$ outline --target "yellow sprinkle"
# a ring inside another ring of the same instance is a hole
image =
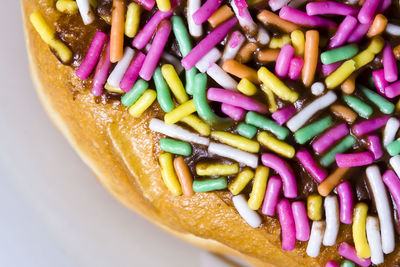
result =
[[[275,95],[284,100],[289,101],[293,103],[298,99],[299,95],[297,92],[293,91],[286,86],[282,81],[266,68],[265,67],[261,67],[257,72],[258,76],[262,83],[264,83],[267,87],[273,91]]]
[[[267,95],[267,97],[269,104],[269,111],[272,113],[276,112],[278,108],[275,98],[275,96],[272,91],[272,90],[267,87],[266,85],[262,84],[261,87],[262,91]]]
[[[222,131],[212,131],[211,133],[211,137],[220,141],[221,142],[240,149],[249,152],[254,153],[258,153],[260,148],[260,147],[259,143],[249,139],[242,136],[237,135]]]
[[[175,123],[179,121],[185,117],[195,112],[196,108],[192,99],[180,105],[171,111],[165,114],[164,118],[164,122],[168,125],[174,124]]]
[[[62,41],[57,39],[54,39],[50,41],[49,45],[55,52],[59,59],[61,59],[62,62],[67,63],[72,59],[72,55],[73,56],[71,51]]]
[[[130,114],[131,115],[136,118],[140,116],[147,108],[151,106],[152,102],[153,103],[157,96],[156,91],[149,89],[147,89],[143,94],[137,101],[136,103],[131,106],[128,110]]]
[[[76,14],[78,11],[78,6],[76,2],[77,1],[67,0],[58,0],[56,4],[56,9],[61,12],[64,13],[72,15],[72,14]]]
[[[171,8],[171,4],[169,0],[156,0],[157,6],[160,11],[169,11]]]
[[[167,83],[179,104],[182,104],[189,100],[189,98],[179,77],[172,64],[164,64],[161,68],[162,74]]]
[[[251,82],[246,78],[242,78],[237,86],[237,89],[241,92],[246,95],[251,96],[257,93],[257,87]]]
[[[279,37],[272,37],[269,44],[269,48],[273,49],[282,48],[284,45],[289,44],[291,43],[291,39],[289,35],[287,34],[285,34]]]
[[[238,163],[230,164],[214,163],[200,162],[196,164],[196,171],[197,175],[202,176],[206,176],[225,175],[230,175],[237,174],[239,171],[239,165]]]
[[[254,172],[249,168],[247,167],[246,166],[228,186],[228,188],[231,192],[234,195],[238,195],[246,186],[254,176]]]
[[[293,158],[295,154],[295,150],[294,147],[288,144],[269,135],[269,134],[265,132],[262,132],[257,135],[257,141],[259,142],[267,148],[285,157],[289,158]]]
[[[353,235],[353,239],[357,253],[357,256],[361,258],[369,258],[371,255],[370,247],[369,247],[366,235],[366,221],[368,209],[368,205],[364,203],[357,203],[354,208],[353,223],[352,229]]]
[[[165,184],[170,191],[174,196],[177,196],[182,195],[182,191],[181,186],[176,175],[173,167],[172,154],[168,153],[164,153],[159,156],[159,163],[160,165],[162,178]]]
[[[325,82],[326,85],[328,89],[333,89],[342,84],[356,69],[356,63],[354,60],[350,59],[350,60],[345,61],[341,66],[328,76],[326,77]]]
[[[131,2],[128,6],[126,17],[125,26],[125,35],[131,38],[133,38],[136,34],[139,26],[140,20],[140,5],[134,2]]]
[[[316,194],[312,194],[307,197],[307,213],[309,218],[314,221],[318,221],[322,219],[322,198],[321,196]]]
[[[378,54],[383,48],[385,44],[385,43],[384,39],[380,36],[377,36],[373,37],[367,49],[368,50],[373,53],[376,54]]]
[[[304,54],[305,41],[304,34],[301,30],[295,30],[290,34],[292,44],[295,50],[295,56],[301,56],[301,58]]]
[[[119,87],[115,87],[107,83],[106,83],[104,87],[107,91],[115,93],[124,94],[125,92],[121,89]]]
[[[199,118],[198,116],[194,115],[190,115],[181,119],[181,123],[182,122],[186,124],[195,130],[200,134],[204,136],[209,136],[211,131],[211,127]]]
[[[368,47],[352,58],[352,60],[354,60],[356,64],[356,70],[357,70],[371,62],[379,52],[383,49],[385,42],[381,36],[377,36],[373,37]]]
[[[264,166],[258,166],[255,172],[254,181],[253,180],[253,185],[250,197],[248,201],[248,205],[250,209],[254,210],[258,210],[260,207],[264,198],[264,197],[266,190],[267,183],[269,172],[269,168]]]

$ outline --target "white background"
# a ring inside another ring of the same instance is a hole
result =
[[[162,231],[118,203],[101,187],[67,142],[51,123],[40,104],[29,77],[21,19],[20,5],[18,0],[1,1],[3,14],[0,18],[1,41],[0,46],[0,210],[0,266],[38,266],[42,267],[81,266],[176,266],[228,266],[215,256],[200,250],[173,237]]]

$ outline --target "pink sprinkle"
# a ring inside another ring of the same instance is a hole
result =
[[[368,145],[368,149],[373,156],[374,158],[374,160],[376,160],[382,157],[383,153],[382,148],[380,143],[380,139],[378,135],[375,134],[367,136]]]
[[[385,88],[385,95],[389,98],[393,98],[399,95],[400,95],[400,81],[398,81],[389,85]]]
[[[131,61],[130,65],[125,73],[123,78],[120,83],[120,88],[125,92],[129,92],[138,78],[140,70],[142,66],[146,56],[141,52],[139,51],[135,58]]]
[[[350,224],[352,223],[353,215],[353,205],[354,207],[352,192],[350,184],[347,180],[344,182],[340,183],[336,188],[339,199],[340,205],[340,221],[344,224]]]
[[[296,239],[300,241],[308,241],[310,233],[310,227],[306,209],[305,204],[301,201],[296,201],[292,203],[292,211],[294,218],[296,235]]]
[[[155,0],[133,0],[136,2],[140,5],[144,7],[145,9],[150,11],[151,10],[152,10],[155,4]]]
[[[165,19],[169,19],[172,15],[172,9],[170,10],[165,12],[161,11],[157,11],[152,17],[139,32],[135,37],[132,42],[132,46],[133,46],[139,50],[143,49],[151,39],[151,38],[156,30],[161,21]]]
[[[338,68],[342,65],[343,61],[338,61],[340,62],[337,62],[329,64],[322,64],[322,72],[324,76],[325,77],[331,74],[332,73]]]
[[[243,109],[242,108],[231,105],[230,104],[222,103],[221,107],[221,111],[225,114],[231,118],[236,121],[242,120],[246,113],[247,112]]]
[[[376,14],[382,14],[388,9],[391,4],[391,0],[382,0],[380,5],[378,6]]]
[[[343,257],[350,260],[359,265],[363,267],[367,267],[371,265],[371,261],[370,258],[366,259],[362,259],[357,257],[357,254],[355,248],[345,242],[342,242],[338,248],[338,253]]]
[[[156,33],[149,51],[145,59],[141,69],[139,73],[140,77],[147,81],[149,81],[151,78],[157,65],[166,44],[171,30],[171,23],[167,20],[163,20],[160,24],[158,28]]]
[[[323,135],[314,142],[312,146],[314,151],[319,154],[323,153],[325,151],[330,147],[337,141],[348,134],[349,130],[346,124],[343,123],[326,131]]]
[[[280,125],[282,125],[288,121],[296,112],[296,110],[294,106],[290,106],[288,107],[282,108],[278,110],[272,114],[272,118]]]
[[[304,62],[303,58],[299,56],[296,56],[290,60],[290,65],[289,70],[288,77],[293,80],[297,80],[299,77],[301,73]]]
[[[181,61],[182,65],[186,70],[190,70],[198,61],[220,42],[222,41],[232,28],[236,25],[237,21],[238,21],[236,17],[233,17],[219,26],[213,30],[194,47]]]
[[[246,110],[258,112],[263,114],[267,113],[268,109],[267,106],[249,97],[233,91],[217,88],[210,88],[207,93],[207,98],[212,101],[215,101],[232,105]]]
[[[280,10],[279,15],[281,18],[294,23],[297,24],[305,26],[314,27],[336,27],[336,23],[330,20],[321,17],[315,16],[310,16],[306,14],[306,13],[291,7],[287,6],[285,6]]]
[[[238,9],[239,13],[240,16],[244,16],[246,14],[244,13],[249,13],[245,11],[247,11],[247,7],[248,7],[246,0],[233,0]]]
[[[296,198],[297,196],[297,186],[295,177],[293,172],[290,168],[288,164],[283,160],[277,156],[273,154],[267,153],[263,153],[261,159],[263,165],[275,170],[280,176],[282,178],[283,186],[283,192],[285,197],[288,198]]]
[[[360,23],[356,26],[354,30],[348,39],[348,43],[356,43],[358,42],[365,36],[369,29],[373,21],[371,20],[369,23],[365,24]]]
[[[381,1],[379,0],[366,0],[362,6],[358,14],[358,21],[359,19],[360,23],[365,24],[369,23],[373,18],[375,14],[375,12],[379,5]]]
[[[281,179],[275,176],[273,176],[269,178],[268,183],[262,207],[262,210],[261,210],[264,215],[273,216],[275,215],[275,211],[276,207],[279,197],[282,186],[282,182]]]
[[[296,232],[294,219],[292,211],[290,206],[290,202],[286,199],[281,199],[277,205],[277,211],[281,227],[282,245],[282,249],[285,251],[291,251],[295,248],[296,242]]]
[[[295,52],[294,48],[291,45],[287,44],[281,48],[280,52],[276,61],[275,69],[275,73],[276,73],[278,77],[283,78],[287,76],[289,71],[290,62]]]
[[[109,42],[106,47],[105,54],[103,51],[103,54],[100,59],[96,67],[96,68],[93,80],[92,85],[91,91],[94,96],[99,96],[102,94],[104,85],[105,84],[109,74],[110,66],[111,68],[110,53],[110,47]]]
[[[329,48],[335,48],[340,46],[346,43],[346,42],[354,30],[357,24],[357,19],[349,15],[345,17],[345,18],[340,24],[335,34],[332,38],[329,43]]]
[[[206,0],[206,1],[193,15],[193,22],[194,20],[195,24],[200,25],[206,21],[207,21],[208,17],[209,19],[213,13],[218,9],[222,2],[222,0]]]
[[[237,46],[242,44],[245,38],[244,38],[243,34],[238,31],[234,31],[231,35],[229,39],[228,45],[232,48],[236,48]]]
[[[391,45],[387,42],[383,50],[383,60],[384,76],[386,81],[389,82],[393,82],[397,80],[398,76],[398,74],[396,60],[393,53]]]
[[[339,263],[338,265],[335,261],[328,261],[325,266],[326,267],[339,267]]]
[[[352,130],[355,135],[359,137],[366,134],[370,133],[384,126],[390,117],[391,116],[387,115],[373,119],[363,121],[354,125],[353,124]]]
[[[105,42],[108,37],[107,34],[104,33],[100,31],[97,31],[94,37],[86,55],[84,59],[79,67],[76,72],[76,76],[83,80],[86,80],[95,67],[100,56]]]
[[[307,14],[311,16],[314,15],[340,15],[345,16],[349,15],[353,16],[357,15],[358,11],[358,10],[349,6],[345,4],[332,1],[320,1],[316,2],[312,2],[307,4],[306,6],[306,10]]]
[[[355,153],[349,153],[345,154],[339,153],[335,155],[336,162],[338,166],[338,167],[342,168],[347,167],[352,167],[363,166],[371,164],[374,160],[372,154],[369,152],[359,152]]]
[[[389,85],[387,81],[385,80],[384,71],[383,69],[379,69],[372,72],[372,76],[373,76],[374,83],[378,91],[381,95],[385,95],[385,88]]]
[[[327,177],[327,172],[323,169],[318,166],[317,165],[313,159],[310,153],[305,149],[301,149],[296,153],[296,157],[304,167],[317,182],[320,183]]]
[[[383,181],[389,190],[392,197],[396,204],[398,214],[400,218],[400,181],[399,177],[395,174],[395,172],[391,170],[387,170],[383,175],[382,177]]]

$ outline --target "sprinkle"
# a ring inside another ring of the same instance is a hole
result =
[[[366,225],[367,237],[369,245],[371,249],[371,262],[376,265],[380,264],[384,262],[384,257],[382,249],[381,239],[378,218],[377,218],[373,216],[368,216],[366,220]]]
[[[189,30],[191,36],[196,37],[194,38],[201,37],[203,34],[203,30],[202,25],[199,25],[194,22],[193,16],[200,8],[201,4],[201,0],[188,0],[187,3],[187,22]]]
[[[193,179],[190,171],[182,156],[179,156],[174,159],[173,163],[176,174],[181,185],[182,191],[184,196],[190,197],[193,196],[194,192],[192,187],[193,181]]]
[[[149,108],[156,98],[156,91],[149,89],[148,88],[143,94],[128,110],[130,115],[136,118],[137,118],[148,108]]]
[[[210,18],[208,18],[208,21],[213,28],[217,27],[219,25],[225,21],[231,18],[234,14],[230,7],[226,5],[222,5],[218,10],[214,12]]]
[[[337,105],[332,105],[330,108],[331,111],[334,115],[343,119],[347,122],[352,124],[356,119],[357,118],[357,114],[350,109],[342,105],[339,105],[335,104]]]
[[[355,16],[358,12],[358,10],[345,4],[332,1],[322,1],[318,2],[312,2],[307,4],[306,6],[306,10],[307,14],[311,16],[314,15],[340,15],[345,16],[350,15]]]
[[[238,195],[246,186],[254,176],[254,172],[249,168],[247,167],[243,169],[228,186],[229,192],[230,190],[233,195]]]
[[[268,3],[272,11],[274,11],[274,12],[279,10],[280,9],[284,6],[289,5],[287,4],[291,1],[289,0],[270,0],[272,1],[268,1]]]
[[[367,88],[361,85],[358,85],[358,86],[366,97],[369,100],[377,106],[381,112],[385,114],[389,114],[393,113],[395,108],[394,104],[390,102],[383,97]]]
[[[233,120],[238,121],[242,120],[244,117],[246,113],[247,112],[243,109],[239,107],[224,103],[222,103],[221,106],[221,112],[233,119]]]
[[[296,157],[313,178],[319,183],[321,183],[327,176],[327,172],[316,164],[311,155],[306,149],[301,149],[296,153]]]
[[[393,169],[396,173],[398,177],[400,174],[400,155],[399,155],[392,157],[389,161],[391,166],[392,166]]]
[[[316,69],[318,60],[318,54],[319,36],[319,32],[315,30],[310,30],[306,32],[305,37],[305,44],[304,61],[304,65],[302,71],[302,80],[305,86],[310,86],[313,82]]]
[[[383,95],[385,95],[385,88],[389,85],[385,79],[384,76],[384,71],[383,69],[379,69],[372,72],[372,76],[374,81],[375,86],[380,94]]]
[[[297,80],[300,77],[304,63],[303,59],[299,56],[296,56],[290,60],[290,64],[289,68],[288,77],[293,80]]]
[[[309,222],[307,216],[306,208],[303,202],[301,201],[294,201],[291,206],[295,224],[296,238],[297,240],[302,241],[308,241],[310,234],[310,227]]]
[[[381,1],[371,0],[365,0],[365,1],[360,10],[358,14],[358,19],[360,22],[361,23],[365,24],[370,22],[372,19],[375,13],[375,12],[379,5]]]
[[[266,45],[270,42],[271,38],[270,35],[267,30],[262,27],[262,25],[259,25],[258,28],[257,41],[262,45]]]
[[[150,120],[149,126],[150,130],[164,134],[172,138],[174,138],[193,143],[204,145],[209,145],[209,139],[204,137],[201,137],[183,128],[176,125],[167,125],[162,121],[158,119],[154,118]]]
[[[396,204],[396,208],[400,206],[400,181],[397,175],[391,170],[388,170],[383,174],[382,179],[383,181],[390,192],[392,198]],[[397,208],[397,212],[399,213],[399,211]],[[393,158],[395,158],[397,157],[398,160],[398,156]],[[394,169],[393,165],[392,163],[392,166]]]
[[[350,59],[350,60],[345,61],[341,66],[328,76],[326,77],[325,82],[326,85],[328,89],[333,89],[337,87],[343,83],[356,69],[356,63],[354,60]]]
[[[193,99],[191,99],[165,114],[164,119],[164,121],[166,125],[170,125],[176,123],[185,117],[188,116],[193,113],[197,111],[194,104]]]
[[[266,94],[269,105],[269,112],[273,113],[277,111],[278,107],[277,103],[276,102],[275,96],[271,89],[270,89],[266,86],[263,84],[261,84],[261,87],[262,91]]]
[[[257,19],[261,22],[268,26],[268,25],[272,25],[277,27],[287,33],[290,33],[296,30],[299,30],[299,26],[297,24],[284,19],[283,19],[274,13],[270,11],[266,10],[262,10],[257,16]]]
[[[386,26],[385,30],[389,35],[396,36],[400,36],[400,26],[392,23],[388,23]]]
[[[367,136],[368,149],[373,156],[374,160],[376,160],[382,157],[383,153],[382,148],[380,143],[380,139],[378,135],[375,134]]]
[[[323,196],[326,196],[338,185],[340,181],[350,169],[351,168],[337,168],[334,172],[327,177],[318,187],[318,193]]]
[[[352,192],[350,184],[348,181],[343,181],[345,182],[340,183],[336,188],[340,203],[340,221],[344,224],[352,224],[353,216],[353,205],[354,207],[353,201]]]
[[[359,152],[355,153],[343,154],[340,153],[336,154],[335,157],[338,167],[352,167],[363,166],[371,164],[374,160],[373,155],[369,152]]]
[[[367,33],[367,37],[371,38],[372,37],[382,34],[385,30],[388,22],[387,18],[383,15],[381,14],[377,14],[374,19],[372,23],[370,28]]]
[[[338,62],[326,65],[327,64],[322,64],[322,70],[321,70],[324,77],[328,76],[329,75],[335,71],[335,70],[341,66],[343,62],[341,61],[339,62]]]
[[[296,240],[296,233],[295,224],[294,220],[293,215],[289,201],[286,199],[281,199],[277,205],[276,206],[277,211],[281,227],[282,245],[282,249],[285,251],[291,251],[295,248]]]
[[[282,156],[289,158],[293,158],[295,153],[295,151],[294,147],[269,135],[268,133],[264,132],[260,132],[257,136],[257,141],[267,148],[268,149]]]
[[[257,87],[247,79],[246,78],[242,78],[237,87],[238,90],[242,93],[246,95],[251,96],[257,93]]]
[[[363,121],[359,123],[353,125],[352,128],[353,133],[357,136],[361,136],[369,133],[379,129],[386,125],[387,121],[389,120],[390,116],[386,115],[384,116],[373,119]]]
[[[173,101],[172,100],[168,86],[164,79],[162,75],[161,68],[157,67],[154,72],[153,77],[153,78],[157,93],[157,99],[160,106],[164,112],[170,112],[175,106]]]
[[[374,165],[366,168],[367,179],[369,183],[378,215],[380,223],[381,228],[382,240],[382,244],[383,251],[386,255],[390,253],[394,250],[395,244],[395,238],[393,225],[391,212],[392,212],[384,185],[382,179],[378,166]]]
[[[351,59],[356,62],[356,70],[357,70],[369,63],[375,58],[375,55],[379,53],[383,48],[385,43],[384,42],[383,38],[379,36],[374,36],[376,37],[373,37],[368,47],[364,50]]]
[[[105,83],[104,88],[105,89],[109,92],[120,94],[124,94],[126,92],[122,91],[119,87],[114,87],[110,85],[107,83]],[[110,63],[111,65],[111,62]]]
[[[384,147],[385,147],[394,141],[398,130],[400,126],[400,124],[399,120],[393,117],[391,117],[387,122],[385,127],[384,130],[383,139],[383,143]]]
[[[352,147],[356,142],[356,138],[350,135],[348,135],[344,138],[334,147],[321,158],[320,163],[322,166],[327,167],[332,164],[335,160],[335,155],[339,153],[342,153],[346,151]]]
[[[233,175],[238,173],[239,171],[239,164],[236,163],[232,164],[212,163],[202,162],[200,162],[196,164],[196,174],[200,176],[204,176],[225,175]]]
[[[392,142],[386,146],[386,148],[389,154],[392,156],[398,155],[400,152],[400,140],[396,140]]]
[[[364,203],[360,202],[355,205],[354,212],[353,224],[352,228],[353,238],[358,257],[361,258],[370,258],[371,254],[366,235],[366,220],[368,209],[368,205]]]
[[[225,145],[212,142],[211,142],[208,148],[209,153],[232,159],[240,163],[242,163],[250,167],[255,168],[258,166],[258,158],[256,155],[236,149],[232,147]]]
[[[231,0],[230,3],[232,8],[241,27],[242,27],[246,34],[252,37],[257,33],[257,26],[253,20],[247,8],[247,3],[246,5],[242,5],[242,4],[238,5],[237,0]]]
[[[311,27],[319,27],[324,28],[335,27],[336,23],[330,20],[320,17],[316,16],[312,16],[306,15],[308,14],[304,12],[288,6],[285,6],[280,10],[279,15],[281,18],[287,20],[296,24]]]
[[[320,57],[321,57],[321,62],[324,64],[330,64],[349,59],[350,58],[357,54],[358,50],[358,46],[355,44],[348,44],[350,45],[343,46],[323,52]]]
[[[209,52],[200,59],[195,65],[198,70],[203,73],[207,71],[211,64],[215,63],[217,61],[221,58],[221,54],[219,50],[216,48],[212,48]]]
[[[163,151],[173,153],[171,154],[176,154],[185,156],[189,156],[192,152],[192,149],[189,143],[175,140],[166,138],[162,138],[159,143],[160,147]]]
[[[170,10],[171,8],[171,2],[168,0],[156,0],[157,6],[159,10],[165,12]]]
[[[140,70],[142,66],[146,56],[141,52],[139,51],[135,57],[131,62],[124,75],[120,83],[120,88],[125,92],[129,92],[136,81],[139,75]]]
[[[108,77],[110,68],[111,67],[110,56],[110,48],[109,44],[107,44],[96,67],[95,72],[93,79],[91,91],[94,96],[99,96],[102,94],[104,86]],[[122,91],[121,89],[122,93],[125,93]]]
[[[294,133],[294,137],[297,143],[302,144],[304,144],[311,139],[319,134],[323,132],[327,129],[332,126],[333,123],[331,115],[326,117],[320,120],[314,122],[300,129]]]
[[[289,71],[290,62],[295,52],[294,48],[290,45],[286,44],[281,49],[275,65],[275,71],[276,75],[280,78],[283,78],[287,76]]]
[[[206,0],[206,2],[192,15],[193,17],[193,21],[196,23],[194,24],[200,25],[209,19],[214,12],[218,9],[222,2],[222,0]]]
[[[239,51],[236,57],[237,60],[242,63],[246,63],[250,61],[252,59],[253,55],[256,51],[258,49],[258,45],[256,43],[248,42],[246,44],[242,46],[242,47]]]
[[[370,266],[371,264],[371,260],[369,259],[361,259],[357,257],[357,254],[355,248],[351,246],[347,243],[346,242],[342,242],[339,246],[338,248],[338,252],[341,256],[350,260],[356,263],[361,266],[366,267]]]
[[[323,153],[325,151],[330,147],[337,141],[348,134],[349,134],[349,132],[348,128],[345,124],[341,124],[337,126],[330,129],[314,142],[312,146],[315,152],[319,154]]]
[[[279,55],[280,51],[280,49],[271,49],[267,48],[259,51],[257,51],[256,56],[258,61],[262,63],[275,62],[277,59]]]
[[[211,137],[221,142],[226,144],[248,152],[254,153],[258,153],[260,149],[260,144],[255,141],[246,138],[241,136],[222,131],[212,131],[211,133]]]
[[[268,168],[264,166],[258,166],[255,172],[252,189],[248,203],[249,208],[253,210],[258,210],[260,207],[264,198],[265,193],[266,191],[267,183],[269,172],[269,168]]]
[[[272,118],[279,124],[277,125],[282,125],[288,121],[296,112],[296,110],[294,106],[288,106],[290,107],[282,108],[278,110],[272,114]]]
[[[385,88],[385,95],[389,98],[393,98],[399,95],[400,95],[400,81],[394,82],[396,83],[391,84]]]
[[[356,79],[358,78],[359,72],[353,72],[341,85],[341,91],[345,94],[351,94],[355,91],[356,85]]]
[[[318,221],[322,219],[322,198],[320,195],[316,194],[312,194],[307,197],[307,214],[310,219],[314,221]]]
[[[239,194],[241,195],[233,196],[232,199],[233,203],[240,215],[251,227],[256,228],[260,226],[261,222],[261,218],[259,214],[256,211],[252,210],[248,207],[246,198],[243,194]]]
[[[323,240],[323,245],[326,246],[331,246],[335,245],[337,236],[339,231],[340,224],[339,217],[339,206],[338,201],[336,196],[327,196],[324,201],[325,214],[326,220],[326,227]]]
[[[124,1],[120,0],[113,0],[112,15],[111,23],[110,44],[110,61],[113,63],[117,62],[121,60],[123,56],[124,36],[124,23],[125,9],[125,5]],[[79,7],[79,0],[78,5]]]
[[[119,87],[124,75],[127,70],[129,66],[131,61],[135,54],[135,51],[131,48],[126,46],[123,56],[119,61],[109,76],[106,82],[115,87]]]
[[[225,177],[222,177],[218,178],[207,178],[195,179],[193,183],[193,188],[194,192],[198,193],[203,192],[208,192],[213,191],[226,189],[227,187],[227,178]]]
[[[192,128],[196,131],[201,135],[205,136],[209,136],[211,131],[211,127],[200,119],[200,118],[195,115],[189,115],[189,116],[182,118],[181,121],[182,122],[186,124]]]
[[[177,177],[174,170],[173,165],[172,158],[172,154],[168,153],[164,153],[159,156],[159,161],[161,172],[162,179],[169,190],[174,196],[179,196],[182,194],[182,190]]]
[[[372,107],[370,106],[360,99],[356,97],[349,95],[343,95],[343,98],[346,103],[356,112],[361,116],[361,117],[366,118],[370,117],[372,115],[373,111]]]
[[[161,67],[161,71],[166,81],[172,92],[177,100],[178,103],[182,104],[188,101],[188,96],[178,75],[174,68],[171,64],[165,64]]]
[[[249,124],[257,127],[270,132],[274,134],[278,139],[283,140],[288,136],[289,132],[286,128],[278,125],[273,121],[261,115],[254,112],[248,112],[246,115],[245,121]]]
[[[208,68],[207,73],[208,75],[222,87],[225,89],[235,91],[238,84],[234,79],[230,76],[220,67],[216,64],[214,63]]]
[[[268,186],[266,190],[264,199],[262,207],[262,212],[264,215],[273,216],[275,215],[275,211],[276,207],[279,197],[282,186],[282,182],[281,179],[275,176],[272,176],[268,181]]]
[[[253,69],[232,59],[229,59],[224,62],[222,66],[223,70],[239,78],[246,78],[252,82],[255,83],[259,83],[259,81],[256,70]]]
[[[279,36],[276,36],[272,37],[269,43],[268,47],[271,49],[281,49],[284,45],[292,43],[289,35],[288,34],[284,34],[278,37]]]
[[[121,99],[121,102],[124,106],[129,107],[136,103],[138,100],[148,88],[148,84],[146,81],[139,79],[141,80],[138,80],[129,92],[124,95]]]
[[[300,56],[301,58],[304,54],[305,45],[304,34],[301,30],[296,30],[292,32],[291,32],[290,36],[292,44],[295,50],[295,56]]]
[[[346,43],[346,42],[356,27],[357,23],[357,19],[352,16],[349,15],[345,17],[345,18],[340,24],[335,34],[331,39],[328,46],[330,48],[334,48],[339,47]]]
[[[136,34],[138,30],[140,21],[140,7],[137,3],[131,2],[128,6],[126,15],[125,24],[125,35],[129,37],[129,38],[133,38]]]
[[[152,10],[155,4],[155,0],[133,0],[136,2],[147,10],[149,11]]]
[[[328,261],[325,265],[325,267],[339,267],[339,266],[336,262],[331,260],[332,261]]]
[[[369,29],[372,24],[372,21],[368,22],[370,23],[365,24],[359,23],[355,28],[353,31],[353,32],[349,37],[347,41],[349,43],[356,43],[358,42],[365,36]]]
[[[257,128],[251,125],[244,123],[240,123],[237,127],[237,129],[236,129],[239,134],[247,138],[251,139],[255,136],[257,132]]]
[[[311,232],[306,251],[307,255],[314,258],[318,256],[319,255],[322,242],[324,235],[326,225],[325,221],[313,221]]]
[[[383,58],[382,63],[383,61],[384,74],[385,80],[388,82],[394,82],[398,79],[398,74],[396,60],[393,53],[391,46],[387,41],[386,44],[383,50]]]
[[[58,0],[56,3],[56,9],[61,12],[64,13],[72,15],[77,13],[78,9],[78,6],[76,1],[68,0]]]
[[[263,165],[275,170],[281,177],[282,179],[284,196],[287,198],[296,198],[297,196],[297,186],[295,177],[293,172],[284,160],[273,154],[267,153],[263,153],[261,159]]]
[[[95,19],[95,16],[90,6],[89,0],[76,0],[76,3],[79,9],[80,14],[85,25],[91,24]]]
[[[222,63],[226,61],[228,59],[234,59],[245,41],[245,38],[242,33],[238,31],[234,31],[230,36],[227,43],[226,43],[223,54],[221,60]]]

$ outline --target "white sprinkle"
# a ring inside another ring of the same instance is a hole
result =
[[[258,26],[258,30],[257,41],[262,45],[267,45],[270,41],[270,35],[267,30],[260,25]]]
[[[117,64],[109,76],[107,80],[108,84],[109,84],[114,87],[118,87],[119,89],[120,83],[125,73],[129,66],[131,61],[135,54],[135,52],[132,48],[128,47],[126,47],[122,58]]]
[[[180,74],[184,69],[179,59],[173,55],[169,53],[165,52],[163,52],[161,56],[161,58],[165,60],[167,62],[173,65],[177,73]],[[147,52],[150,50],[151,44],[147,44],[145,47],[145,51]]]
[[[225,46],[221,60],[221,64],[222,64],[228,59],[234,59],[239,51],[245,40],[245,38],[242,33],[238,32],[240,31],[236,31],[232,33],[226,45]],[[233,47],[232,48],[232,43],[235,43],[235,46]],[[237,41],[237,45],[236,43]]]
[[[76,0],[76,1],[80,14],[85,25],[91,24],[94,21],[95,17],[93,12],[90,6],[89,0]]]
[[[218,65],[214,63],[210,67],[207,71],[207,74],[216,82],[222,87],[225,89],[233,91],[237,91],[237,85],[238,83]]]
[[[306,251],[307,255],[314,258],[318,256],[320,252],[321,245],[325,230],[326,225],[325,221],[313,221],[311,232]]]
[[[387,33],[394,36],[400,36],[400,26],[395,24],[389,23],[388,23],[386,27],[386,33]]]
[[[308,122],[309,120],[316,112],[329,106],[334,102],[336,101],[337,97],[335,93],[333,91],[329,91],[329,92],[322,96],[316,99],[311,103],[304,108],[289,120],[286,124],[289,129],[293,132],[294,132],[301,128],[304,124]]]
[[[230,146],[211,142],[208,148],[208,152],[214,154],[224,157],[232,159],[236,161],[244,164],[250,167],[255,168],[258,166],[258,156],[254,155],[254,154],[237,149]]]
[[[242,194],[238,194],[240,195],[233,196],[232,199],[234,205],[237,210],[241,216],[251,227],[256,228],[260,226],[261,222],[261,218],[259,214],[255,211],[250,209],[247,202],[246,197]]]
[[[194,37],[201,37],[203,34],[203,30],[202,25],[198,25],[194,22],[193,18],[193,14],[200,8],[201,4],[201,0],[188,0],[187,3],[187,13],[188,11],[187,17],[187,21],[190,35]]]
[[[393,252],[395,245],[395,238],[393,225],[390,205],[387,197],[387,193],[384,185],[382,179],[380,171],[377,165],[373,165],[366,168],[366,173],[369,184],[374,197],[374,200],[380,223],[380,227],[382,232],[382,244],[383,252],[386,254]]]
[[[387,123],[384,130],[383,139],[383,143],[384,147],[385,147],[394,141],[398,130],[400,126],[400,124],[399,120],[393,117],[391,117],[387,122]]]
[[[269,0],[269,2],[268,3],[272,11],[277,11],[282,8],[282,7],[287,5],[290,1],[291,0]]]
[[[372,216],[368,216],[366,220],[366,230],[368,243],[370,247],[371,255],[371,262],[376,265],[380,264],[384,262],[384,257],[382,249],[380,231],[378,218]]]
[[[254,22],[247,8],[241,8],[240,13],[238,7],[236,6],[236,2],[235,0],[231,0],[230,3],[233,10],[242,28],[249,34],[256,33],[257,29],[257,25]]]
[[[330,195],[325,198],[324,203],[325,212],[326,220],[326,227],[323,240],[323,245],[326,246],[331,246],[335,245],[337,236],[338,234],[340,224],[339,213],[339,206],[338,202],[337,197],[333,195]]]
[[[200,59],[195,65],[198,70],[203,73],[207,71],[211,65],[217,61],[221,58],[221,52],[216,48],[212,48],[209,52]]]
[[[209,145],[209,139],[204,137],[202,137],[174,124],[170,125],[166,125],[163,121],[155,118],[154,118],[150,120],[149,126],[150,130],[161,133],[173,138],[179,139],[185,141],[203,145]]]
[[[389,159],[390,164],[396,173],[399,178],[400,176],[400,155],[397,155]]]
[[[316,82],[312,84],[311,89],[312,94],[318,96],[323,94],[325,90],[325,86],[324,83],[320,82]]]

